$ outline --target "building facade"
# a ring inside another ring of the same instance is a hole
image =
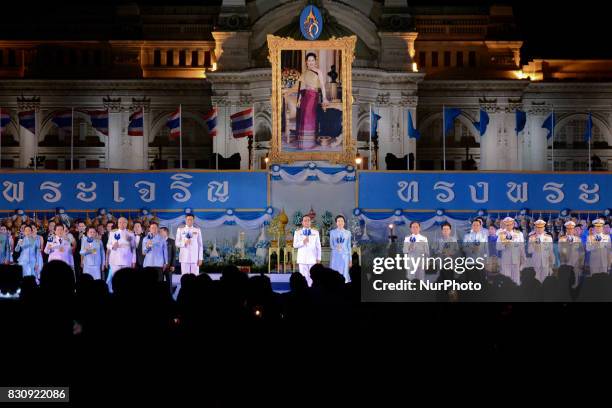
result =
[[[224,0],[211,5],[150,5],[138,2],[101,7],[75,6],[53,11],[63,18],[45,18],[46,10],[38,10],[29,25],[14,17],[0,28],[0,107],[12,116],[1,136],[1,168],[31,168],[38,157],[37,168],[54,169],[158,169],[179,167],[179,141],[168,138],[167,119],[180,104],[183,112],[182,167],[209,169],[218,167],[263,168],[271,137],[271,74],[266,43],[267,34],[300,39],[298,16],[308,1]],[[322,39],[354,34],[358,38],[353,69],[353,134],[361,157],[371,157],[376,150],[379,169],[443,169],[442,110],[445,106],[463,110],[445,141],[446,169],[515,170],[588,170],[589,149],[583,137],[588,112],[593,114],[592,170],[612,169],[612,60],[521,60],[521,42],[511,6],[463,7],[412,6],[409,0],[314,1],[325,17]],[[228,116],[247,107],[255,107],[254,140],[231,138]],[[109,109],[109,136],[98,133],[79,110]],[[52,124],[53,113],[66,109],[75,109],[72,137]],[[145,137],[127,136],[129,114],[143,107]],[[35,136],[17,125],[17,111],[36,109],[37,131]],[[218,109],[218,131],[214,138],[209,135],[202,116],[214,106]],[[375,150],[370,141],[370,110],[381,115]],[[488,112],[491,121],[482,137],[474,126],[481,108]],[[554,138],[547,139],[542,122],[554,110],[557,120]],[[527,111],[527,126],[518,136],[515,130],[515,109]],[[422,136],[418,141],[407,137],[409,111]],[[374,162],[365,160],[365,168]]]

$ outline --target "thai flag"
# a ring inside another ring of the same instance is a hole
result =
[[[216,108],[212,108],[208,113],[204,114],[203,119],[205,120],[209,135],[214,138],[217,134],[217,110]]]
[[[29,110],[27,111],[21,111],[18,113],[19,125],[23,127],[32,133],[36,133],[36,117],[35,110]]]
[[[170,138],[176,138],[181,136],[181,106],[173,113],[171,115],[168,120],[166,125],[170,130]]]
[[[0,109],[0,131],[4,132],[5,128],[10,122],[10,116],[8,112],[9,111],[3,110],[1,107]]]
[[[85,112],[89,117],[92,127],[98,131],[106,136],[110,135],[109,134],[109,117],[108,110],[89,110]]]
[[[132,113],[129,118],[128,135],[131,136],[144,136],[144,113],[142,107],[140,109]]]
[[[254,135],[253,134],[253,108],[250,108],[243,111],[234,114],[230,116],[231,120],[231,125],[232,133],[234,138],[240,138]]]
[[[67,132],[72,132],[72,110],[63,110],[54,113],[51,120],[60,130]]]

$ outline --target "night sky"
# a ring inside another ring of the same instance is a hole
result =
[[[612,13],[609,6],[605,6],[603,1],[585,0],[567,3],[560,0],[499,1],[451,0],[436,1],[416,0],[408,0],[408,5],[446,5],[450,6],[473,5],[487,6],[491,4],[509,4],[513,6],[517,24],[520,31],[519,37],[524,40],[523,53],[523,61],[533,58],[612,58]],[[73,4],[79,9],[87,8],[86,4],[96,9],[100,16],[106,15],[112,18],[114,5],[120,3],[131,3],[169,5],[204,5],[217,6],[221,4],[221,0],[132,0],[106,0],[102,2],[67,0],[63,0],[59,3],[51,2],[41,2],[34,8],[31,2],[3,2],[3,14],[8,13],[10,9],[23,9],[10,20],[26,24],[19,26],[26,28],[27,22],[36,20],[32,15],[32,10],[38,10],[44,19],[48,19],[53,13]],[[14,33],[10,37],[14,38],[19,34]],[[351,0],[345,0],[349,5]]]
[[[534,58],[612,58],[612,6],[605,6],[603,2],[584,0],[574,2],[541,0],[519,1],[481,1],[459,0],[445,0],[441,2],[419,0],[415,1],[408,0],[410,4],[421,4],[425,5],[440,4],[459,6],[460,5],[476,5],[507,4],[513,6],[515,18],[524,43],[522,51],[523,60]]]

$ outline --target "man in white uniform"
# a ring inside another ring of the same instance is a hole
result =
[[[107,282],[112,291],[112,278],[117,271],[124,268],[134,268],[136,263],[136,256],[135,239],[133,233],[127,229],[128,221],[124,216],[118,219],[118,229],[110,232],[107,243],[109,271]]]
[[[520,278],[520,267],[524,264],[525,258],[524,238],[521,232],[514,230],[514,219],[510,217],[506,217],[502,222],[504,227],[498,231],[498,238],[496,244],[497,251],[501,252],[501,260],[500,265],[502,274],[512,279],[515,283],[519,284]]]
[[[528,243],[528,252],[531,256],[531,265],[535,270],[537,279],[542,283],[547,276],[551,275],[555,259],[553,248],[553,238],[545,232],[546,221],[539,219],[534,223],[536,229],[534,233],[529,236]]]
[[[185,217],[186,226],[178,228],[176,235],[176,245],[179,250],[179,261],[181,264],[181,274],[191,273],[195,274],[199,274],[199,268],[202,264],[203,260],[203,247],[202,234],[200,228],[194,226],[194,214],[187,214]]]
[[[584,249],[579,235],[576,235],[575,226],[577,225],[572,221],[567,221],[564,225],[566,229],[565,235],[559,238],[559,252],[561,264],[571,265],[573,267],[575,278],[574,287],[580,283],[583,272],[584,260]]]
[[[404,240],[403,249],[403,253],[414,259],[414,261],[409,261],[409,265],[419,265],[412,269],[407,269],[407,279],[414,279],[425,280],[425,268],[426,258],[429,257],[429,247],[427,238],[420,234],[420,223],[416,221],[412,221],[410,224],[410,228],[411,234],[406,236]]]
[[[591,276],[597,273],[608,273],[610,262],[611,242],[610,235],[603,232],[604,220],[598,219],[593,221],[594,229],[594,233],[587,238],[586,249],[590,254],[589,263],[590,272]]]
[[[302,227],[294,232],[293,247],[298,249],[296,261],[299,267],[299,271],[307,280],[308,286],[312,286],[312,280],[310,276],[310,270],[313,265],[321,262],[321,244],[319,234],[317,230],[311,228],[311,220],[309,216],[304,216],[302,220]]]

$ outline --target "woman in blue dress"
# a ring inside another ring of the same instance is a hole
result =
[[[12,248],[11,237],[5,225],[0,225],[0,264],[7,264],[12,263]]]
[[[349,269],[352,263],[351,258],[351,232],[345,229],[345,217],[339,214],[335,219],[337,228],[330,231],[330,245],[331,249],[330,268],[341,273],[344,277],[346,283],[350,282]]]
[[[38,280],[40,277],[40,273],[42,269],[43,265],[43,260],[42,253],[44,246],[44,240],[42,236],[38,234],[38,230],[36,226],[34,224],[32,227],[32,235],[37,241],[38,246],[37,253],[37,261],[36,268],[35,272]]]
[[[36,271],[38,270],[38,254],[40,251],[37,237],[32,235],[32,230],[30,226],[25,226],[23,232],[24,236],[19,238],[14,251],[19,252],[18,264],[22,267],[22,276],[33,276],[37,277]]]

